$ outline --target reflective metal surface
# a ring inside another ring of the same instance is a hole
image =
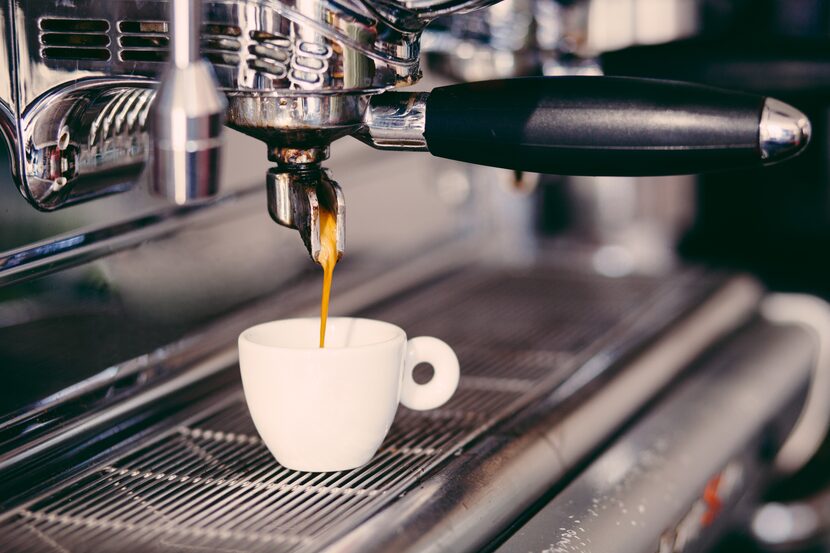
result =
[[[377,149],[428,151],[424,134],[426,126],[426,103],[429,93],[405,93],[390,92],[373,98],[364,118],[364,125],[355,137]]]
[[[467,81],[536,75],[557,76],[604,74],[598,54],[616,48],[675,40],[694,34],[700,25],[701,4],[692,0],[621,2],[610,0],[590,0],[574,2],[551,0],[509,0],[465,16],[451,16],[438,20],[427,29],[422,42],[428,67],[435,73],[455,81]],[[550,210],[568,214],[560,217],[573,223],[571,231],[575,238],[597,244],[595,267],[604,274],[621,275],[636,272],[660,272],[676,261],[675,249],[680,238],[692,223],[697,199],[694,188],[696,177],[690,175],[654,178],[644,177],[558,177],[544,175],[540,180],[544,193],[557,205]],[[789,115],[772,122],[772,109],[767,107],[758,131],[767,149],[775,149],[777,140],[781,140],[779,160],[807,147],[809,132],[801,113],[789,107]],[[775,162],[770,152],[762,154],[769,163]],[[385,101],[382,96],[372,100],[372,104]],[[770,105],[777,105],[777,101],[769,99]]]
[[[695,201],[695,177],[690,175],[661,177],[570,177],[560,185],[567,197],[567,211],[574,222],[570,231],[576,238],[598,245],[592,262],[597,271],[608,276],[635,273],[659,273],[677,262],[676,245],[693,221]],[[546,185],[556,187],[555,182]]]
[[[29,106],[26,115],[20,120],[19,135],[9,135],[11,157],[17,161],[12,167],[21,172],[21,191],[26,199],[38,209],[51,210],[129,188],[142,172],[151,147],[148,115],[156,94],[150,82],[122,79],[113,79],[108,81],[93,80],[70,83],[62,89],[49,92]]]
[[[343,193],[321,164],[329,158],[329,142],[351,134],[381,149],[423,150],[425,93],[388,92],[419,79],[419,34],[427,22],[438,15],[481,7],[486,1],[205,0],[199,47],[209,61],[228,104],[228,125],[264,142],[230,150],[231,172],[247,175],[216,199],[186,207],[161,206],[139,190],[39,219],[40,213],[22,213],[23,200],[0,195],[6,211],[0,225],[0,357],[7,391],[0,398],[0,548],[25,551],[342,550],[468,550],[483,546],[639,411],[698,355],[753,316],[762,292],[753,281],[661,264],[646,277],[620,263],[619,250],[559,247],[542,254],[533,247],[534,176],[469,167],[336,144],[329,165],[342,174],[350,198],[349,255],[338,268],[332,311],[391,319],[411,333],[435,334],[452,343],[462,361],[462,388],[447,407],[423,414],[402,410],[383,448],[368,467],[323,476],[289,471],[275,463],[256,435],[239,393],[234,339],[242,329],[263,320],[318,312],[320,271],[310,266],[294,234],[274,231],[268,217],[298,230],[313,260],[319,248],[319,205],[336,206],[340,254],[345,241]],[[30,0],[0,4],[3,39],[0,44],[0,125],[13,150],[22,192],[41,209],[55,209],[134,186],[153,147],[148,119],[171,43],[167,1],[53,2]],[[505,31],[528,23],[521,1],[501,4],[500,17],[519,26],[494,24],[478,33],[506,50],[472,54],[478,74],[509,75],[539,61],[524,55],[531,40],[585,46],[555,18],[539,19],[537,37]],[[214,186],[173,187],[168,195],[183,201],[215,191]],[[212,149],[219,125],[212,115],[194,136]],[[525,269],[470,268],[484,252],[492,263],[515,263]],[[536,5],[568,17],[558,2],[537,0]],[[463,54],[473,35],[451,45]],[[554,61],[563,72],[576,65],[557,57]]]
[[[722,527],[733,506],[746,495],[757,494],[760,477],[770,469],[764,469],[761,460],[767,450],[780,446],[782,433],[772,427],[792,425],[809,378],[816,344],[810,335],[794,327],[777,327],[757,321],[721,347],[696,368],[694,374],[664,398],[658,406],[621,437],[589,467],[537,513],[500,547],[499,552],[586,551],[596,552],[700,551]]]
[[[536,4],[544,3],[551,6],[554,12],[548,20],[556,27],[552,31],[558,34],[564,21],[561,16],[566,10],[553,1],[534,2],[530,0],[504,0],[490,8],[460,17],[452,16],[438,20],[425,33],[423,44],[427,62],[431,70],[458,80],[467,81],[489,80],[534,74],[538,62],[533,24],[533,12]]]
[[[551,76],[568,75],[600,75],[602,71],[595,57],[600,53],[638,44],[652,44],[681,39],[697,33],[701,24],[701,3],[696,0],[663,0],[655,2],[621,2],[617,0],[583,0],[579,1],[545,0],[505,0],[484,10],[462,17],[451,15],[431,25],[424,37],[423,44],[429,69],[456,80],[472,81],[542,74]]]
[[[85,470],[102,452],[112,455],[112,448],[129,447],[132,440],[142,439],[142,428],[156,422],[167,428],[197,406],[206,393],[219,393],[222,398],[239,379],[234,364],[237,357],[236,337],[253,322],[291,316],[313,316],[319,308],[319,287],[309,284],[307,276],[294,283],[272,267],[260,269],[280,286],[254,301],[239,295],[242,282],[223,278],[222,286],[234,286],[230,296],[243,304],[235,307],[221,287],[215,287],[201,274],[207,307],[202,313],[180,313],[188,306],[172,297],[163,298],[181,320],[171,321],[171,313],[160,313],[161,305],[145,299],[143,303],[156,311],[149,320],[137,320],[129,305],[104,312],[78,313],[78,308],[55,306],[22,305],[16,321],[2,329],[2,351],[6,380],[15,396],[0,395],[3,413],[0,428],[0,510],[49,483],[60,474],[64,479]],[[346,265],[338,268],[339,292],[332,303],[332,310],[349,313],[435,278],[458,270],[474,261],[456,243],[395,267],[366,261],[362,270]],[[60,341],[53,336],[48,348],[42,348],[43,329],[61,332]],[[137,300],[124,294],[121,303],[133,303]],[[247,285],[252,288],[256,281],[248,271]],[[6,316],[14,314],[7,303],[3,312]],[[247,290],[247,294],[264,294],[261,290]],[[227,257],[238,267],[241,259]],[[181,285],[170,279],[177,293]],[[216,396],[204,408],[216,405]]]
[[[188,217],[202,209],[210,208],[209,203],[199,206],[173,207],[162,210],[142,213],[112,225],[98,225],[75,232],[63,234],[19,248],[4,251],[0,257],[0,285],[6,286],[32,279],[108,256],[125,249],[135,247],[151,239],[163,236],[184,223]],[[233,202],[236,198],[229,196],[222,201]],[[249,191],[239,196],[251,196],[253,192]]]
[[[162,77],[153,108],[153,123],[152,190],[177,205],[184,205],[216,194],[219,184],[219,159],[222,145],[221,134],[226,108],[225,97],[218,91],[212,66],[200,57],[202,0],[171,0],[170,9],[172,57]]]
[[[803,151],[809,143],[811,135],[811,126],[807,117],[796,108],[773,98],[767,98],[764,105],[759,129],[762,158],[771,163],[785,160]]]
[[[635,406],[662,388],[703,351],[743,322],[757,300],[759,291],[751,281],[738,280],[730,283],[675,326],[664,329],[661,339],[616,365],[615,352],[631,351],[622,345],[599,351],[549,395],[544,395],[540,386],[541,401],[515,417],[449,463],[445,469],[410,492],[373,520],[367,521],[333,544],[327,551],[476,551],[487,545],[541,496],[540,492],[555,485],[622,421],[634,414]],[[636,323],[628,328],[637,333]],[[654,329],[655,320],[646,323]]]
[[[270,149],[283,147],[304,148],[327,148],[330,142],[354,132],[360,127],[369,99],[363,94],[351,93],[329,94],[309,94],[290,92],[283,94],[270,94],[228,93],[228,125],[244,133],[264,141]]]
[[[396,322],[414,333],[426,332],[442,336],[458,351],[462,365],[461,389],[447,406],[434,411],[415,412],[402,409],[385,444],[367,467],[340,473],[299,473],[280,468],[260,442],[238,394],[227,387],[214,395],[214,403],[198,410],[177,426],[150,435],[147,441],[2,516],[3,535],[21,551],[39,551],[54,545],[76,551],[96,551],[117,546],[122,551],[163,551],[199,547],[253,551],[352,550],[400,550],[444,543],[452,552],[466,550],[487,537],[590,449],[688,361],[750,314],[757,300],[757,288],[745,279],[727,283],[694,271],[666,280],[637,278],[616,280],[546,269],[543,263],[534,271],[466,272],[360,313]],[[650,383],[637,394],[610,390],[619,401],[610,404],[599,382],[629,390],[632,382]],[[436,303],[444,306],[439,316],[433,307]],[[546,309],[552,300],[560,309]],[[682,315],[700,303],[688,318]]]
[[[3,5],[3,16],[18,23],[0,29],[8,55],[6,71],[17,90],[1,98],[8,109],[0,109],[0,126],[14,154],[15,178],[24,197],[38,209],[52,210],[129,188],[135,184],[152,148],[154,152],[153,188],[178,205],[216,193],[223,101],[212,83],[212,71],[228,101],[226,119],[228,126],[264,141],[279,173],[303,172],[302,180],[324,173],[320,165],[332,141],[355,133],[368,144],[383,149],[424,150],[425,101],[423,96],[383,98],[394,87],[413,84],[421,77],[419,62],[421,32],[433,19],[485,7],[494,0],[408,1],[261,0],[211,1],[194,6],[170,24],[167,1],[116,0],[106,3],[80,0],[69,5],[34,0]],[[467,78],[535,73],[552,57],[560,73],[571,67],[582,74],[590,70],[586,64],[568,62],[574,55],[591,56],[591,47],[584,47],[584,28],[603,28],[620,10],[607,2],[577,3],[564,7],[551,0],[509,0],[458,25],[453,20],[438,28],[433,50],[451,57]],[[655,16],[638,6],[635,12],[637,41],[657,40],[642,31],[684,12],[687,1],[675,0],[672,8]],[[768,144],[787,142],[780,136],[787,123],[770,115],[763,131]],[[148,136],[145,114],[151,103],[155,106],[154,136]],[[171,45],[174,53],[173,69],[162,76]],[[161,78],[162,85],[155,97],[147,90]],[[765,151],[771,162],[784,156]],[[294,190],[289,197],[304,197],[302,190]],[[199,49],[213,69],[194,53]],[[313,228],[313,220],[298,226]]]
[[[2,58],[0,68],[8,87],[0,87],[0,128],[12,152],[14,177],[23,196],[38,209],[51,210],[134,187],[152,148],[155,152],[154,187],[178,204],[214,194],[223,101],[220,95],[212,94],[212,71],[229,100],[227,124],[266,142],[272,158],[284,170],[294,170],[277,151],[326,152],[331,141],[355,132],[362,124],[369,97],[395,86],[410,84],[420,79],[419,42],[422,28],[437,16],[483,7],[494,0],[473,0],[396,2],[257,0],[182,3],[188,10],[169,24],[167,1],[115,0],[106,3],[84,0],[67,4],[31,0],[0,5]],[[147,134],[147,111],[155,98],[151,89],[160,78],[164,84],[156,101],[155,141]],[[176,69],[161,77],[172,44]],[[212,70],[194,54],[198,49],[212,63]],[[178,112],[180,121],[170,119]]]
[[[308,168],[289,170],[270,169],[266,182],[268,209],[272,219],[284,226],[297,229],[312,259],[317,263],[321,248],[321,236],[320,211],[324,208],[336,216],[336,247],[338,256],[342,256],[345,246],[345,202],[343,192],[339,186],[330,176],[327,170],[321,168],[315,164],[309,164]]]

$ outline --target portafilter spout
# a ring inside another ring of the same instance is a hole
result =
[[[336,222],[336,249],[338,258],[342,257],[345,246],[345,201],[341,188],[331,177],[329,171],[321,166],[319,159],[327,157],[327,147],[323,153],[316,149],[302,150],[287,148],[272,151],[271,160],[279,160],[278,165],[268,171],[266,181],[268,211],[273,220],[282,226],[297,229],[313,261],[318,263],[321,250],[321,228],[320,219],[321,211],[326,210],[334,214]]]

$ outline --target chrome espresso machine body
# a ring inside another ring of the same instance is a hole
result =
[[[420,79],[420,35],[425,26],[436,17],[483,7],[488,2],[297,2],[264,1],[184,3],[119,1],[105,4],[11,3],[6,15],[7,88],[2,92],[5,137],[13,154],[12,169],[23,196],[37,209],[51,210],[130,187],[149,159],[153,162],[153,188],[179,205],[215,194],[221,122],[267,143],[268,158],[277,165],[268,172],[269,212],[278,223],[298,229],[313,260],[320,251],[316,212],[320,201],[338,213],[343,229],[344,201],[338,186],[322,167],[332,141],[350,134],[379,149],[427,150],[439,156],[520,170],[584,174],[672,174],[727,167],[774,163],[801,151],[809,138],[809,121],[784,103],[642,80],[514,83],[421,93],[393,93],[388,90]],[[686,115],[699,109],[712,119],[691,122]],[[498,129],[477,128],[481,120],[504,121]],[[159,92],[152,84],[161,79]]]
[[[708,549],[727,532],[776,515],[760,496],[770,483],[792,474],[812,458],[827,429],[830,314],[820,299],[767,293],[753,277],[677,262],[650,269],[624,265],[596,244],[539,235],[533,224],[539,200],[528,172],[591,176],[675,175],[783,162],[807,148],[811,124],[801,112],[778,100],[675,82],[588,76],[590,62],[564,76],[512,78],[537,73],[527,41],[534,22],[515,0],[479,12],[490,2],[413,0],[75,1],[2,2],[2,132],[8,144],[9,183],[0,193],[0,373],[6,380],[0,399],[0,551],[191,551],[691,551]],[[335,473],[301,473],[279,466],[256,434],[240,388],[236,343],[240,331],[261,321],[318,314],[318,268],[320,208],[337,212],[339,253],[345,250],[345,197],[349,197],[349,249],[337,267],[331,313],[379,318],[450,343],[462,362],[459,390],[445,407],[424,413],[401,408],[382,448],[366,467]],[[580,2],[538,2],[551,37],[570,38]],[[451,51],[440,72],[421,77],[421,45],[433,55]],[[430,22],[446,15],[468,19],[460,41],[445,20],[421,37]],[[497,49],[472,51],[470,36]],[[298,230],[303,240],[270,224],[275,222]]]

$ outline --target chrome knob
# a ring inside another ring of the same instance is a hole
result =
[[[763,160],[767,163],[773,163],[791,158],[804,150],[809,143],[811,135],[811,125],[807,116],[794,107],[774,98],[767,98],[763,108],[759,129],[759,143]]]

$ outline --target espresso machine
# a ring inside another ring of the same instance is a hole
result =
[[[811,122],[800,110],[776,98],[674,81],[598,75],[589,56],[563,55],[566,44],[579,45],[585,5],[571,2],[384,0],[77,1],[4,3],[0,127],[9,149],[0,238],[0,361],[7,391],[0,395],[0,549],[11,551],[678,551],[711,549],[731,530],[758,521],[769,485],[801,469],[820,447],[828,424],[830,310],[816,297],[769,292],[751,275],[679,261],[652,271],[625,270],[612,250],[569,236],[539,234],[533,213],[551,201],[532,188],[536,174],[632,179],[654,176],[669,188],[701,172],[786,166],[810,144]],[[319,296],[320,210],[335,212],[339,255],[331,312],[390,320],[412,334],[432,334],[449,342],[462,362],[459,390],[446,406],[426,413],[401,408],[383,447],[366,467],[333,473],[303,473],[279,466],[255,432],[240,390],[236,337],[242,329],[276,318],[317,315]],[[638,3],[595,2],[608,17],[636,16]],[[679,2],[690,10],[658,22],[685,22],[697,3]],[[538,48],[533,30],[555,44]],[[431,69],[422,70],[422,46]]]

